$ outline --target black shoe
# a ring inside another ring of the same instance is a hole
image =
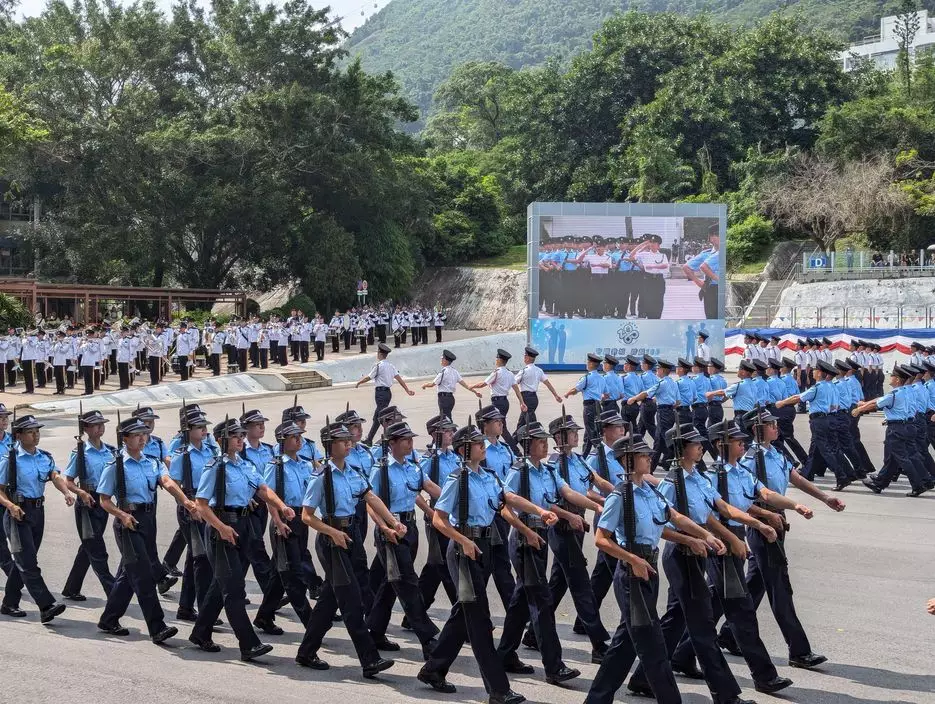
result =
[[[57,616],[64,612],[66,608],[65,604],[57,603],[53,603],[53,604],[40,612],[40,620],[43,624],[52,621]]]
[[[412,628],[409,622],[408,617],[409,616],[404,616],[401,623],[401,627],[406,630],[412,630]]]
[[[868,478],[862,480],[862,484],[871,490],[873,493],[878,494],[882,493],[883,488],[876,484],[875,480],[868,477]]]
[[[857,480],[850,478],[845,478],[845,479],[837,481],[836,485],[833,490],[836,491],[841,491],[851,484]]]
[[[162,565],[166,571],[168,576],[179,578],[183,576],[181,571],[175,567],[163,562]]]
[[[318,600],[321,594],[321,586],[314,586],[308,588],[308,595],[310,600]]]
[[[363,676],[368,679],[373,678],[379,673],[392,667],[395,663],[395,661],[391,659],[379,658],[379,659],[363,667]]]
[[[160,595],[164,594],[173,586],[178,582],[178,578],[173,576],[167,576],[157,582],[157,588]]]
[[[924,486],[920,489],[914,489],[906,494],[907,497],[916,497],[920,496],[928,491],[930,489],[926,486]]]
[[[221,647],[210,639],[202,639],[192,635],[187,639],[201,650],[210,653],[215,653],[220,651]]]
[[[98,630],[104,633],[116,636],[129,636],[129,630],[119,624],[119,622],[109,626],[99,622],[97,625]]]
[[[83,602],[87,600],[87,597],[79,592],[69,593],[62,592],[62,596],[66,599],[72,601],[79,602]]]
[[[400,650],[400,647],[398,643],[391,641],[384,635],[379,638],[374,637],[374,644],[378,650],[395,652]]]
[[[734,656],[742,657],[742,652],[736,642],[731,633],[727,632],[721,632],[717,637],[717,642],[718,646]]]
[[[578,635],[586,635],[587,633],[584,625],[579,623],[575,623],[573,627],[573,632]]]
[[[284,632],[282,628],[275,624],[274,620],[268,619],[263,619],[258,617],[254,619],[253,624],[256,628],[260,630],[266,634],[278,636],[283,634]]]
[[[441,675],[437,673],[428,671],[423,667],[417,675],[417,679],[421,682],[428,685],[438,692],[449,694],[454,693],[457,691],[455,686],[449,682]]]
[[[273,650],[273,646],[268,644],[262,644],[262,643],[248,650],[241,650],[240,657],[241,661],[248,662],[258,657],[265,655]]]
[[[423,660],[426,661],[430,659],[438,643],[437,638],[432,637],[429,641],[422,645]]]
[[[649,685],[637,684],[630,682],[627,685],[627,691],[633,695],[655,699],[654,693]]]
[[[508,662],[504,663],[504,671],[511,674],[518,674],[525,675],[534,674],[534,667],[523,662],[516,657]]]
[[[679,674],[687,678],[697,680],[704,680],[704,675],[703,673],[694,662],[687,665],[683,665],[672,663],[671,666],[674,673]]]
[[[546,682],[553,685],[557,685],[577,677],[581,674],[579,670],[564,666],[557,672],[550,675],[546,675]]]
[[[592,648],[591,657],[591,663],[599,665],[602,663],[607,651],[608,647],[606,644],[602,644],[600,648]]]
[[[322,660],[316,655],[310,656],[296,656],[295,661],[298,665],[312,669],[319,670],[327,670],[331,667],[328,663]]]
[[[808,653],[804,655],[794,657],[790,657],[788,662],[789,666],[802,669],[811,669],[827,661],[827,657],[812,653]]]
[[[193,623],[197,620],[198,614],[194,609],[185,609],[181,608],[177,610],[176,616],[176,620]]]
[[[771,680],[763,682],[754,681],[755,689],[757,691],[763,693],[771,694],[786,688],[792,685],[793,681],[788,678],[782,677],[778,676]]]
[[[249,598],[245,598],[244,600],[244,604],[246,605],[250,605],[251,603],[250,599]]]
[[[289,596],[284,596],[281,600],[277,606],[275,610],[278,611],[286,607],[290,602]]]
[[[173,626],[167,626],[151,637],[152,642],[156,644],[160,644],[172,637],[173,637],[178,633],[178,629]]]
[[[727,704],[757,704],[754,700],[743,699],[738,696],[728,701]]]
[[[531,628],[526,631],[521,641],[523,646],[529,649],[538,651],[539,647],[533,630]]]
[[[332,622],[334,623],[343,621],[343,615],[341,614],[336,612],[332,617]]]
[[[521,704],[526,701],[525,697],[509,689],[506,693],[491,693],[488,700],[488,704]]]
[[[27,613],[23,610],[16,607],[12,607],[5,605],[0,605],[0,614],[11,617],[18,618],[26,617]]]

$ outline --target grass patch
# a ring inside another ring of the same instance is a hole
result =
[[[471,267],[488,268],[503,268],[517,270],[525,270],[527,263],[527,248],[525,244],[511,246],[506,252],[497,256],[489,258],[481,259],[466,263],[465,266]]]

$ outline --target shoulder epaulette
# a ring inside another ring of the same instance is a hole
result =
[[[261,440],[261,446],[265,447],[271,450],[274,448],[274,445],[270,443],[262,442]]]

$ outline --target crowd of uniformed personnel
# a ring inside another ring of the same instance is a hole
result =
[[[437,378],[440,413],[425,424],[426,452],[413,450],[418,434],[390,401],[394,383],[414,394],[387,358],[392,349],[381,343],[373,370],[357,384],[374,382],[377,409],[367,442],[363,442],[365,419],[351,408],[340,409],[309,439],[308,414],[297,402],[283,410],[270,442],[265,442],[267,417],[253,409],[212,423],[196,404],[179,409],[180,432],[167,443],[152,434],[157,413],[143,406],[118,423],[116,447],[103,442],[107,420],[98,410],[80,415],[78,443],[64,467],[39,446],[41,422],[30,414],[15,419],[0,405],[0,504],[3,510],[0,567],[7,576],[0,615],[26,617],[19,600],[25,587],[46,624],[66,610],[44,582],[38,555],[44,528],[45,483],[50,481],[75,513],[77,555],[61,596],[77,602],[89,568],[108,597],[96,627],[105,635],[129,636],[120,620],[135,595],[154,644],[176,637],[158,598],[182,580],[175,621],[193,623],[187,640],[207,653],[221,650],[211,637],[223,610],[236,636],[242,661],[257,659],[273,649],[257,635],[282,635],[276,614],[289,605],[306,630],[294,660],[303,667],[327,671],[322,642],[339,611],[367,679],[394,665],[384,654],[401,649],[386,632],[397,599],[425,658],[417,679],[442,694],[457,691],[446,678],[465,642],[469,642],[492,703],[524,701],[511,687],[508,675],[535,673],[518,655],[520,645],[539,651],[546,682],[558,685],[581,675],[564,657],[554,612],[569,591],[578,617],[574,630],[591,641],[591,662],[600,665],[585,701],[610,703],[639,658],[626,689],[668,704],[681,701],[675,675],[705,680],[716,704],[747,703],[721,651],[744,657],[756,691],[772,694],[793,684],[779,675],[759,635],[756,610],[765,594],[787,645],[789,666],[811,670],[827,660],[815,653],[795,610],[785,543],[789,514],[812,518],[812,509],[785,496],[790,485],[836,512],[846,505],[810,480],[827,465],[843,490],[851,476],[866,473],[869,487],[880,490],[905,471],[917,495],[932,485],[928,449],[931,421],[920,399],[932,397],[934,363],[894,367],[891,392],[864,401],[860,362],[816,363],[813,386],[798,389],[794,360],[744,360],[737,383],[726,384],[702,334],[693,361],[626,357],[621,377],[616,357],[589,355],[588,372],[564,396],[584,395],[584,426],[565,412],[546,423],[536,417],[540,383],[562,400],[528,346],[523,368],[515,373],[505,368],[512,355],[498,349],[494,371],[471,387],[451,367],[457,357],[445,350]],[[856,418],[879,408],[888,420],[883,469],[870,475],[866,455],[840,438],[857,438]],[[175,535],[166,556],[156,550],[156,505],[159,487],[177,503]],[[491,389],[491,402],[457,427],[451,397],[456,386]],[[789,432],[799,402],[808,404],[813,444],[806,456]],[[499,641],[494,640],[486,586],[491,579],[506,611]],[[251,567],[264,596],[252,620],[248,614],[244,575]],[[428,612],[442,587],[452,608],[444,623],[435,623]],[[604,624],[601,604],[613,586],[621,622]],[[114,575],[103,536],[110,521],[121,557]],[[520,404],[520,422],[511,435],[505,427],[511,390]],[[582,546],[592,527],[599,556],[589,574]],[[657,611],[660,563],[670,586],[663,616]],[[416,573],[421,531],[428,559]],[[722,417],[723,398],[733,400],[734,420]],[[368,556],[365,538],[372,526],[376,549]]]

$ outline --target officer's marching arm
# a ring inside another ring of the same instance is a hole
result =
[[[812,519],[813,511],[807,506],[800,504],[785,496],[762,486],[756,494],[763,502],[777,509],[794,511],[807,519]],[[753,504],[748,510],[749,514],[759,519],[764,520],[772,525],[774,529],[783,530],[782,516],[777,513]],[[778,518],[779,527],[772,524]]]
[[[858,417],[866,413],[878,410],[877,399],[859,402],[855,408],[851,412],[852,417]]]
[[[650,576],[655,575],[656,571],[645,559],[627,551],[616,542],[613,532],[598,527],[595,536],[595,547],[612,557],[628,564],[633,571],[634,575],[641,579],[648,580]]]
[[[798,489],[811,496],[826,505],[834,511],[840,512],[845,510],[845,503],[839,499],[826,493],[809,480],[800,474],[797,470],[790,471],[790,483]]]
[[[764,522],[726,502],[721,498],[717,498],[713,503],[712,509],[729,520],[733,520],[758,531],[771,543],[777,539],[776,531],[773,527]],[[712,513],[708,518],[706,525],[724,540],[728,540],[731,544],[732,553],[739,557],[746,557],[746,544],[732,533],[716,519]]]

